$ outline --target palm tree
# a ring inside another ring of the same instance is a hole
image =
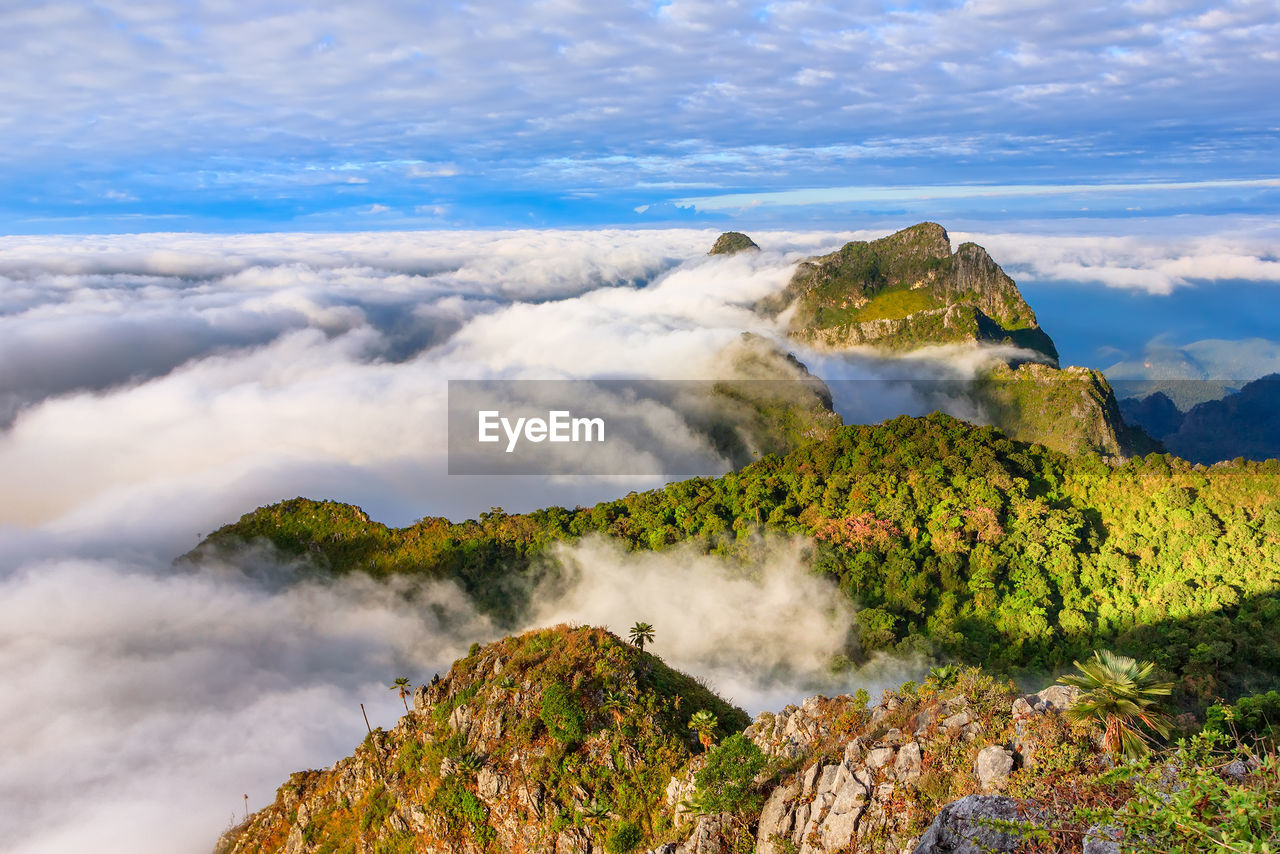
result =
[[[636,622],[631,629],[629,633],[629,640],[642,651],[646,643],[652,643],[654,639],[654,630],[652,625],[646,622]]]
[[[398,690],[407,714],[409,711],[407,704],[406,698],[412,691],[408,678],[404,677],[398,677],[390,687],[390,690]]]
[[[1083,689],[1079,700],[1066,711],[1068,718],[1080,722],[1098,722],[1104,726],[1103,748],[1132,759],[1147,751],[1148,730],[1164,738],[1170,733],[1171,719],[1160,707],[1157,697],[1170,695],[1173,687],[1171,682],[1159,682],[1153,675],[1156,665],[1151,662],[1138,662],[1131,658],[1105,650],[1098,650],[1087,663],[1073,662],[1082,675],[1061,676],[1062,683]]]
[[[704,709],[694,713],[688,723],[688,727],[696,732],[704,751],[711,749],[714,731],[718,725],[718,720],[712,712]]]

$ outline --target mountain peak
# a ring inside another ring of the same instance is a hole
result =
[[[743,233],[730,231],[723,233],[718,237],[708,255],[730,255],[745,251],[758,251],[759,247],[750,237]]]
[[[925,221],[876,240],[850,242],[837,251],[802,262],[781,297],[767,302],[761,308],[775,313],[792,304],[795,308],[788,334],[826,349],[838,350],[856,346],[872,346],[895,350],[910,350],[931,345],[967,341],[1005,343],[1039,352],[1056,364],[1057,350],[1049,336],[1039,328],[1035,315],[1013,282],[980,245],[966,242],[953,252],[945,227]]]

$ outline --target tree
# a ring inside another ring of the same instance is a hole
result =
[[[718,719],[711,711],[704,709],[694,713],[688,723],[688,727],[696,732],[704,751],[710,749],[712,745],[714,732],[718,725]]]
[[[629,638],[632,644],[639,648],[642,652],[646,643],[652,643],[654,639],[654,629],[652,625],[646,622],[636,622],[632,627],[629,633]]]
[[[412,691],[409,681],[407,677],[398,677],[390,687],[390,690],[396,691],[397,689],[407,714],[409,710],[406,698]]]
[[[1172,683],[1158,681],[1153,675],[1156,665],[1152,662],[1138,662],[1131,658],[1105,650],[1098,650],[1087,663],[1073,662],[1082,675],[1065,675],[1059,680],[1065,684],[1081,688],[1083,692],[1077,702],[1066,710],[1067,718],[1081,722],[1097,722],[1104,726],[1103,748],[1133,759],[1147,752],[1148,730],[1166,738],[1170,730],[1171,720],[1160,707],[1156,698],[1172,694]]]

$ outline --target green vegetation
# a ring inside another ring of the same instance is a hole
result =
[[[413,692],[407,677],[397,677],[389,688],[394,691],[398,691],[398,695],[402,700],[407,714],[409,711],[406,698]]]
[[[408,572],[459,580],[482,608],[501,618],[518,618],[532,582],[557,570],[544,556],[549,544],[599,532],[633,549],[664,549],[683,542],[733,560],[753,555],[761,534],[814,536],[811,564],[857,604],[855,660],[878,650],[984,665],[1003,674],[1058,672],[1102,646],[1155,664],[1176,683],[1175,698],[1186,708],[1280,687],[1280,462],[1238,462],[1208,469],[1158,454],[1113,467],[1090,455],[1070,457],[938,414],[925,418],[898,418],[877,426],[844,427],[781,458],[769,457],[721,478],[697,478],[575,510],[554,507],[517,516],[494,511],[460,524],[433,518],[396,531],[370,521],[356,507],[297,499],[261,509],[212,535],[200,550],[232,548],[265,537],[288,554],[307,555],[333,571]]]
[[[759,249],[758,245],[748,236],[739,232],[725,232],[718,237],[708,255],[735,254],[742,251]]]
[[[1270,691],[1262,694],[1242,697],[1233,704],[1216,704],[1207,710],[1205,730],[1233,736],[1248,744],[1263,743],[1266,749],[1275,750],[1280,744],[1280,692]]]
[[[714,734],[719,722],[713,713],[705,709],[698,711],[691,716],[687,726],[696,733],[700,743],[705,751],[710,750],[713,744]]]
[[[885,348],[908,350],[931,344],[978,340],[1009,343],[1040,351],[1056,361],[1058,355],[1051,339],[1038,327],[1035,316],[1012,281],[979,245],[965,242],[953,254],[946,230],[934,223],[921,223],[878,240],[850,242],[835,252],[802,263],[783,294],[762,301],[758,308],[774,315],[793,303],[797,306],[789,329],[793,336],[835,347],[867,344]],[[892,323],[865,326],[875,321],[896,321]]]
[[[1169,736],[1171,720],[1159,707],[1157,698],[1171,695],[1172,683],[1158,681],[1154,675],[1155,664],[1151,662],[1138,663],[1134,659],[1116,654],[1109,650],[1098,650],[1087,663],[1074,662],[1081,675],[1062,676],[1060,682],[1083,689],[1080,698],[1067,712],[1068,717],[1077,721],[1098,721],[1104,725],[1103,748],[1131,759],[1147,753],[1147,745],[1151,732],[1162,738]]]
[[[476,852],[508,850],[521,823],[590,834],[613,851],[632,851],[658,838],[656,823],[667,782],[694,756],[695,742],[685,723],[689,714],[713,721],[713,736],[742,730],[750,719],[696,681],[602,629],[560,627],[508,638],[485,646],[454,663],[449,675],[425,688],[425,707],[408,716],[390,733],[375,732],[352,757],[327,770],[294,775],[252,830],[254,850],[282,850],[301,798],[308,804],[306,842],[326,851],[399,850],[402,843],[465,845]],[[407,836],[404,821],[414,814],[419,823]]]
[[[1280,764],[1274,751],[1260,757],[1239,746],[1223,751],[1231,742],[1219,733],[1207,732],[1177,744],[1174,749],[1133,763],[1125,763],[1099,781],[1101,785],[1116,784],[1132,793],[1119,806],[1080,809],[1080,820],[1119,829],[1124,850],[1146,854],[1196,854],[1207,851],[1236,852],[1240,854],[1274,854],[1280,834]],[[1233,780],[1220,771],[1228,760],[1241,755],[1240,766],[1251,769],[1242,780]]]
[[[740,733],[729,736],[709,753],[706,765],[694,775],[699,808],[708,813],[733,813],[744,815],[759,811],[763,799],[754,780],[765,769],[767,758],[757,745]]]

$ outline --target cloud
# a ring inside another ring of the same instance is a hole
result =
[[[920,666],[877,660],[864,672],[831,673],[834,657],[851,651],[853,609],[831,581],[810,573],[806,554],[812,544],[801,540],[762,542],[746,548],[751,553],[736,559],[707,555],[682,545],[660,552],[629,553],[604,538],[594,537],[555,549],[552,556],[562,568],[563,578],[535,595],[533,625],[567,622],[604,625],[623,638],[634,621],[646,621],[656,626],[652,650],[671,665],[706,678],[713,689],[755,714],[821,691],[831,694],[854,690],[851,686],[882,687],[899,684]]]
[[[33,563],[0,576],[0,669],[8,686],[0,698],[1,790],[7,807],[0,816],[0,831],[13,854],[49,854],[78,850],[165,854],[206,851],[248,794],[254,809],[272,800],[275,788],[294,770],[330,763],[350,752],[365,730],[359,707],[364,702],[375,725],[390,727],[404,710],[386,686],[401,674],[421,683],[465,653],[467,642],[495,634],[488,622],[470,612],[459,589],[449,585],[388,585],[357,576],[328,583],[298,582],[295,570],[261,555],[246,561],[256,576],[222,565],[176,574],[170,568],[109,561],[56,560]]]
[[[1232,230],[1215,233],[1188,233],[1188,224],[1153,223],[1154,227],[1166,229],[1164,234],[1102,235],[1053,235],[1018,233],[954,233],[954,240],[972,240],[986,247],[1013,277],[1030,281],[1093,282],[1116,288],[1138,290],[1154,294],[1170,294],[1173,290],[1201,283],[1240,280],[1280,283],[1280,261],[1276,261],[1274,248],[1278,232],[1271,223],[1240,220]],[[1207,225],[1201,219],[1193,227]]]

